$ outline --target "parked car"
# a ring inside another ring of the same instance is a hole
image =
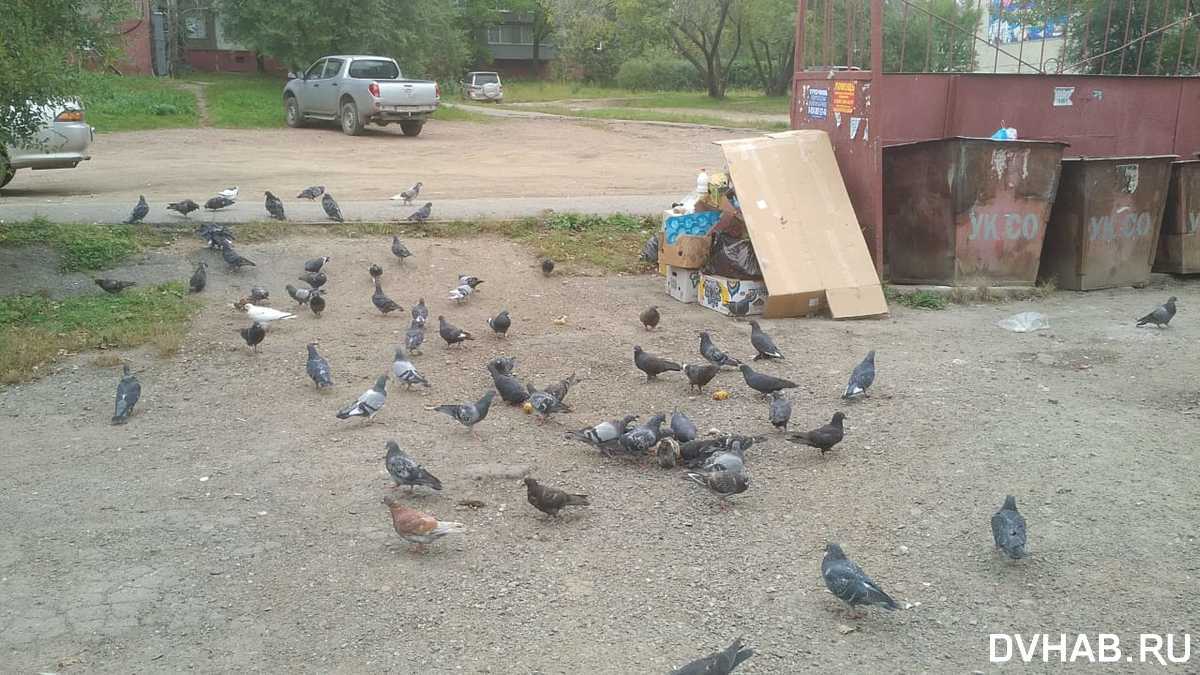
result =
[[[310,120],[339,120],[342,130],[349,135],[358,135],[368,123],[384,126],[397,122],[406,136],[417,136],[432,113],[437,109],[440,99],[440,86],[432,81],[404,79],[396,61],[387,57],[354,55],[335,55],[320,58],[301,74],[290,73],[283,94],[287,125],[291,127],[300,127]]]
[[[468,100],[500,103],[503,99],[503,85],[497,72],[474,71],[466,74],[465,80],[461,82],[463,98]]]
[[[9,183],[18,169],[46,170],[51,169],[73,168],[81,162],[91,159],[88,150],[94,138],[94,129],[85,122],[83,105],[78,101],[72,100],[57,104],[41,106],[40,110],[44,123],[31,140],[19,146],[0,146],[0,188]]]

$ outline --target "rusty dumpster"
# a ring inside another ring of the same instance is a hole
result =
[[[1154,268],[1156,272],[1179,274],[1200,274],[1200,159],[1175,162],[1172,166],[1172,174]]]
[[[956,137],[886,146],[883,153],[884,211],[887,224],[885,254],[888,276],[892,282],[968,286],[991,285],[1031,285],[1036,281],[1046,225],[1059,182],[1060,163],[1066,143],[1046,141],[1000,141],[978,138]]]
[[[1063,160],[1059,190],[1047,229],[1039,279],[1054,281],[1060,289],[1089,290],[1126,286],[1139,286],[1148,283],[1167,197],[1172,164],[1178,157],[1168,155],[1141,157],[1073,158]]]

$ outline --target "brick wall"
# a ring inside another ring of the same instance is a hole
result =
[[[140,17],[120,23],[116,30],[118,46],[122,48],[123,53],[117,63],[118,69],[124,74],[153,75],[152,48],[149,0],[133,0],[135,12],[140,13]]]

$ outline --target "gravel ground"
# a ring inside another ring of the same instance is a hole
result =
[[[108,426],[118,372],[80,354],[37,383],[0,389],[0,469],[7,478],[0,505],[10,518],[0,548],[0,658],[9,672],[294,672],[661,673],[743,636],[757,653],[739,673],[988,671],[988,633],[1118,632],[1129,650],[1138,633],[1196,632],[1199,367],[1189,351],[1196,343],[1200,286],[1157,277],[1150,289],[1057,294],[1044,302],[958,307],[936,313],[895,307],[886,319],[846,322],[817,319],[764,322],[788,358],[762,368],[795,379],[793,426],[810,429],[841,408],[848,414],[847,440],[827,456],[780,441],[766,422],[766,408],[731,371],[716,380],[733,393],[727,402],[690,394],[678,374],[647,385],[630,361],[633,344],[681,361],[698,359],[696,331],[709,328],[726,352],[749,358],[748,325],[666,299],[656,276],[542,278],[528,252],[505,240],[413,240],[415,263],[400,269],[388,255],[386,239],[292,239],[238,248],[260,266],[234,276],[213,263],[207,301],[179,355],[162,361],[136,350],[126,354],[143,382],[143,399],[127,427]],[[724,512],[707,492],[652,464],[606,460],[561,432],[627,413],[649,414],[685,410],[700,427],[772,435],[748,453],[753,485]],[[432,331],[417,366],[435,383],[431,391],[392,391],[375,424],[337,421],[332,414],[387,370],[408,319],[374,312],[365,267],[385,262],[384,290],[407,307],[418,296],[479,339],[448,351]],[[518,410],[499,404],[478,427],[482,442],[427,406],[475,399],[491,384],[482,364],[499,353],[518,356],[517,375],[543,385],[575,371],[584,380],[569,395],[575,411],[541,428]],[[307,313],[274,327],[256,356],[234,334],[246,322],[228,304],[252,284],[265,284],[279,297],[305,258],[331,254],[329,308],[321,320]],[[381,497],[392,492],[381,458],[391,437],[444,481],[443,494],[395,492],[404,502],[469,528],[419,554],[395,536]],[[907,609],[848,619],[818,577],[821,549],[835,540]],[[552,522],[528,506],[519,480],[469,478],[483,464],[527,465],[545,483],[592,495],[592,505]],[[988,520],[1007,492],[1015,495],[1029,522],[1031,558],[1011,565],[992,553]],[[185,275],[192,260],[210,256],[188,240],[123,273],[150,281]],[[849,405],[837,400],[850,369],[871,347],[878,350],[879,377],[870,399]],[[318,394],[304,375],[304,344],[317,340],[338,385]],[[1029,336],[1006,333],[994,322],[1026,308],[1048,313],[1053,328]],[[1135,329],[1132,320],[1172,294],[1179,296],[1180,315],[1168,330]],[[458,271],[486,278],[479,293],[461,308],[441,301]],[[486,334],[485,318],[508,306],[515,322],[507,341]],[[24,290],[57,289],[73,281],[29,268]],[[663,325],[647,334],[635,318],[649,302],[662,305]],[[486,502],[479,511],[456,506],[464,498]]]

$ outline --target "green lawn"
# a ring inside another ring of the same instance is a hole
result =
[[[61,263],[63,271],[83,271],[108,269],[145,247],[164,244],[169,240],[169,236],[146,225],[56,224],[40,218],[28,222],[0,223],[0,246],[24,246],[36,244],[43,244],[55,250],[62,256]]]
[[[579,99],[616,99],[611,102],[612,106],[650,109],[657,108],[697,108],[768,114],[787,114],[789,110],[789,97],[766,97],[755,91],[747,90],[733,90],[728,92],[725,99],[713,99],[703,92],[636,92],[624,89],[562,82],[513,80],[504,82],[505,103],[532,103]]]
[[[230,128],[272,128],[285,126],[282,92],[287,78],[280,76],[216,73],[194,73],[186,76],[185,81],[203,85],[210,124],[217,127]]]
[[[620,120],[655,121],[697,124],[712,126],[746,128],[770,131],[781,131],[789,129],[789,125],[784,122],[771,122],[752,120],[738,120],[711,114],[705,115],[702,110],[695,114],[668,112],[652,109],[629,107],[597,108],[591,109],[574,109],[563,106],[551,105],[538,105],[536,106],[523,106],[522,109],[581,118]]]
[[[110,74],[83,72],[79,96],[85,108],[86,121],[102,133],[111,132],[169,128],[194,127],[199,123],[195,97],[191,92],[181,89],[172,80],[145,76],[119,76]]]

